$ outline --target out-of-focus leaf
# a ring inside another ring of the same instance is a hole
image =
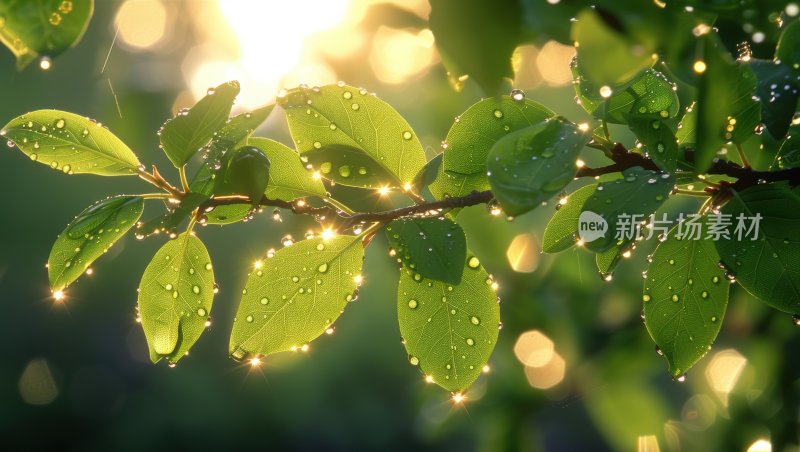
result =
[[[208,94],[187,110],[183,110],[165,123],[160,132],[160,143],[167,156],[176,168],[182,167],[203,147],[207,145],[215,133],[224,126],[227,120],[235,98],[239,92],[239,84],[235,81],[230,81],[209,90]]]
[[[349,301],[353,300],[358,287],[357,277],[361,272],[364,250],[360,237],[343,235],[328,239],[318,237],[298,242],[275,252],[274,257],[263,261],[263,267],[251,270],[238,308],[228,350],[233,358],[239,360],[251,355],[265,355],[298,348],[321,335],[335,322]]]
[[[223,158],[223,167],[215,181],[214,195],[241,195],[249,197],[253,206],[258,205],[270,179],[270,160],[259,148],[252,146],[245,146],[227,153]]]
[[[629,81],[641,71],[652,66],[656,60],[653,55],[655,48],[647,48],[632,41],[619,30],[612,27],[610,22],[617,19],[608,17],[608,13],[602,14],[597,10],[587,8],[579,13],[572,27],[572,40],[576,43],[577,51],[577,58],[583,73],[590,83],[599,87],[612,87]]]
[[[51,250],[48,262],[48,272],[51,290],[60,291],[79,278],[93,262],[101,256],[137,222],[143,210],[144,200],[138,196],[120,196],[103,200],[87,208],[76,217],[57,238]]]
[[[695,171],[700,172],[707,170],[718,151],[728,142],[742,143],[754,134],[754,130],[760,119],[760,104],[754,98],[757,81],[752,69],[746,63],[734,62],[714,34],[709,33],[702,38],[703,62],[705,69],[700,76],[699,92],[697,101],[698,117],[696,136]]]
[[[800,71],[800,21],[795,20],[785,27],[782,33],[776,49],[775,57],[783,64],[791,68],[796,72]]]
[[[404,118],[386,103],[365,90],[342,84],[314,88],[300,87],[293,89],[278,99],[279,104],[286,110],[290,131],[300,154],[310,162],[325,177],[343,185],[368,188],[373,188],[383,185],[401,186],[411,182],[426,162],[424,150],[418,138]]]
[[[496,293],[491,286],[492,281],[476,257],[472,256],[466,260],[461,282],[457,285],[426,279],[410,267],[401,269],[398,291],[398,319],[401,333],[411,364],[419,367],[424,374],[431,377],[435,383],[450,391],[464,390],[475,381],[486,364],[496,344],[500,319]]]
[[[406,218],[396,220],[387,225],[385,229],[389,244],[405,266],[413,269],[423,277],[452,284],[458,284],[461,280],[466,253],[466,240],[463,229],[451,220],[436,218]]]
[[[793,314],[800,313],[800,241],[797,234],[800,227],[800,196],[786,184],[766,184],[750,187],[740,192],[734,192],[731,200],[721,208],[721,214],[731,215],[730,238],[717,240],[715,244],[723,263],[736,278],[737,282],[750,293],[776,309]],[[740,238],[735,228],[744,227]],[[757,231],[748,229],[757,223]]]
[[[75,114],[57,110],[36,110],[13,119],[1,130],[0,134],[11,141],[34,161],[44,164],[68,174],[88,173],[104,176],[124,176],[137,174],[140,164],[135,154],[117,137],[107,129],[92,120]]]
[[[648,268],[643,295],[645,324],[649,333],[669,363],[669,373],[674,377],[679,377],[705,355],[717,337],[728,303],[729,284],[722,269],[718,265],[719,258],[713,241],[707,238],[693,239],[687,236],[677,238],[677,225],[669,234],[667,240],[659,244],[652,256],[652,261]]]
[[[494,95],[499,93],[505,77],[513,77],[511,62],[512,53],[522,39],[522,11],[519,3],[515,0],[499,0],[491,2],[471,1],[465,4],[463,0],[431,0],[431,8],[429,23],[448,73],[451,83],[457,90],[461,89],[467,77],[471,77],[487,94]]]
[[[560,191],[572,180],[577,172],[576,159],[591,137],[573,124],[561,118],[552,118],[543,122],[507,135],[496,142],[490,151],[487,162],[488,176],[494,195],[507,214],[514,216],[524,213],[540,205]]]
[[[49,58],[57,56],[80,41],[87,27],[93,13],[94,0],[1,0],[0,5],[0,15],[2,22],[0,29],[0,41],[16,56],[18,69],[23,68],[40,56]]]
[[[165,357],[171,364],[181,359],[198,339],[204,330],[212,306],[214,287],[214,275],[209,255],[203,243],[191,233],[183,233],[160,248],[146,268],[139,286],[138,309],[153,363]]]

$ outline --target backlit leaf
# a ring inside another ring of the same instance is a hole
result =
[[[415,270],[426,278],[456,284],[461,280],[466,253],[466,239],[463,231],[460,226],[448,219],[430,218],[402,218],[394,221],[386,226],[386,234],[390,245],[397,257],[406,266]]]

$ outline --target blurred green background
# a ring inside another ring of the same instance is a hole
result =
[[[600,280],[589,253],[571,250],[556,256],[540,255],[538,242],[553,205],[508,222],[476,207],[463,211],[458,219],[468,234],[470,246],[499,281],[504,326],[488,372],[468,392],[466,405],[454,405],[445,391],[428,384],[407,361],[396,322],[396,268],[380,235],[368,249],[364,283],[359,297],[336,324],[336,333],[313,342],[309,351],[269,357],[258,370],[227,359],[227,337],[248,266],[287,233],[299,238],[314,224],[286,213],[278,224],[267,211],[250,222],[199,230],[213,258],[221,291],[215,300],[212,326],[177,368],[150,364],[142,331],[135,321],[136,286],[149,258],[166,238],[156,236],[140,242],[126,237],[95,264],[94,273],[71,287],[64,305],[49,299],[45,264],[52,241],[74,215],[96,200],[112,194],[152,191],[139,179],[64,175],[32,162],[14,148],[0,156],[0,191],[4,207],[0,223],[0,338],[4,352],[0,373],[0,445],[1,449],[130,450],[253,448],[287,450],[643,450],[770,450],[797,450],[800,364],[794,359],[800,340],[791,318],[771,311],[736,286],[718,343],[681,383],[671,381],[641,322],[641,271],[654,243],[645,243],[617,269],[611,284]],[[39,108],[57,108],[89,116],[107,125],[147,163],[157,164],[175,182],[169,163],[159,150],[156,129],[179,108],[188,106],[210,86],[235,78],[242,82],[241,105],[252,107],[271,102],[278,88],[299,83],[322,84],[341,80],[373,90],[407,118],[433,157],[454,118],[482,95],[470,81],[460,93],[451,89],[426,24],[427,2],[362,0],[254,2],[240,1],[99,0],[85,38],[44,72],[34,65],[17,73],[11,53],[0,51],[0,121]],[[516,50],[514,86],[574,121],[589,119],[575,103],[567,65],[573,49],[552,42]],[[257,134],[290,143],[282,112],[276,111]],[[374,193],[343,192],[358,206],[375,207]],[[612,127],[613,138],[630,143],[632,136]]]

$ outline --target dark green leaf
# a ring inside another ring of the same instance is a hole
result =
[[[721,214],[731,215],[730,239],[717,240],[715,244],[723,263],[736,278],[737,282],[751,294],[777,309],[794,314],[800,313],[800,240],[797,233],[800,228],[800,196],[784,184],[767,184],[754,186],[740,192],[734,192],[732,199],[722,207]],[[740,214],[745,228],[741,238],[736,233]],[[757,233],[746,234],[757,216],[759,216]]]
[[[669,125],[660,118],[656,118],[640,116],[625,115],[629,127],[636,135],[640,142],[644,147],[645,155],[652,159],[662,170],[669,171],[673,171],[677,168],[678,150],[679,152],[678,143],[675,134]]]
[[[223,157],[222,168],[215,182],[214,195],[238,195],[247,196],[251,201],[252,206],[258,205],[270,179],[270,160],[263,152],[256,147],[250,146],[244,146],[228,153]]]
[[[441,169],[443,157],[443,153],[440,153],[428,162],[420,171],[414,179],[412,185],[419,191],[421,191],[432,183],[437,177]]]
[[[179,168],[183,166],[203,147],[207,145],[215,133],[225,125],[235,98],[239,92],[239,85],[237,81],[227,82],[209,90],[208,94],[188,110],[183,110],[165,123],[160,132],[160,140],[162,148],[175,167]]]
[[[577,48],[577,57],[583,73],[591,84],[600,87],[604,86],[611,87],[629,81],[641,71],[652,66],[655,62],[654,53],[655,48],[648,48],[632,40],[627,36],[610,26],[608,20],[596,10],[587,8],[580,12],[573,24],[571,36]]]
[[[685,113],[680,122],[675,135],[679,145],[682,146],[693,145],[696,141],[697,115],[697,109],[694,104],[693,104],[686,108]]]
[[[409,267],[401,269],[398,291],[398,318],[401,334],[412,365],[418,366],[425,375],[431,377],[434,382],[447,390],[456,391],[464,390],[475,381],[486,364],[496,344],[500,319],[496,293],[492,287],[493,281],[480,264],[476,257],[472,256],[466,260],[460,285],[455,285],[426,279]]]
[[[764,60],[750,60],[749,64],[757,77],[757,87],[756,92],[761,104],[761,119],[770,135],[777,139],[783,138],[787,133],[798,104],[798,89],[797,76],[788,65]]]
[[[137,175],[140,164],[134,153],[118,138],[107,129],[94,121],[71,113],[55,110],[38,110],[18,117],[12,120],[0,131],[0,135],[12,141],[33,160],[68,174],[86,173],[107,176]]]
[[[635,167],[623,171],[623,177],[612,181],[600,183],[595,191],[584,204],[583,212],[591,212],[600,216],[607,224],[605,235],[585,243],[586,248],[595,252],[604,252],[615,246],[631,242],[636,234],[636,230],[634,225],[646,220],[660,207],[667,198],[674,186],[674,178],[667,173],[660,173]]]
[[[568,249],[578,241],[578,222],[580,214],[586,201],[595,191],[597,184],[591,184],[578,189],[568,196],[565,205],[558,204],[558,209],[548,223],[543,235],[542,244],[542,252],[555,253]]]
[[[364,251],[360,237],[343,235],[328,239],[317,237],[299,242],[275,252],[274,257],[267,259],[251,271],[238,308],[229,346],[230,353],[233,358],[240,360],[250,355],[263,355],[296,349],[318,337],[326,331],[340,315],[348,302],[354,300],[359,285]]]
[[[797,73],[800,69],[800,21],[795,20],[784,28],[777,46],[775,57],[783,64],[793,69]]]
[[[563,189],[574,177],[577,172],[576,160],[581,151],[591,137],[573,124],[560,118],[552,118],[541,123],[512,133],[499,140],[491,149],[487,162],[488,176],[494,195],[508,215],[515,216],[533,209]]]
[[[87,27],[93,12],[94,0],[2,0],[0,4],[0,17],[4,18],[0,31],[0,39],[17,58],[17,67],[21,69],[40,56],[48,58],[57,56],[80,41]]]
[[[511,61],[512,53],[522,39],[521,26],[522,9],[516,0],[498,0],[491,2],[470,2],[466,8],[462,0],[432,0],[429,22],[448,72],[448,77],[456,90],[460,91],[468,77],[473,78],[486,93],[493,95],[499,93],[504,78],[513,76]],[[481,30],[480,34],[474,31]]]
[[[51,290],[60,291],[79,278],[93,262],[101,256],[137,222],[143,211],[144,200],[137,196],[119,196],[100,201],[81,212],[57,238],[52,248],[48,262],[48,272]]]
[[[615,245],[607,250],[596,254],[595,257],[595,263],[598,271],[602,278],[610,280],[610,276],[612,275],[613,271],[622,258],[622,251],[620,246]]]
[[[424,151],[416,135],[404,118],[390,106],[365,90],[342,84],[314,88],[298,87],[281,96],[277,101],[286,111],[291,133],[300,154],[325,177],[343,185],[372,188],[384,185],[401,186],[411,182],[426,162]]]
[[[463,264],[466,258],[466,240],[463,229],[451,220],[435,218],[405,218],[396,220],[386,226],[386,233],[390,245],[400,261],[406,266],[413,269],[425,278],[455,284],[460,282],[463,270]]]
[[[690,237],[676,238],[677,225],[669,234],[668,239],[660,244],[652,256],[652,261],[648,268],[643,294],[645,323],[649,333],[669,362],[669,373],[674,377],[679,377],[707,353],[717,336],[726,310],[730,285],[718,265],[719,257],[712,240],[705,238],[694,240]]]
[[[204,330],[211,310],[214,290],[214,276],[209,255],[203,243],[191,233],[183,233],[160,248],[146,268],[139,286],[138,308],[153,363],[165,357],[172,364],[181,359],[198,339]]]
[[[646,69],[625,84],[607,86],[601,91],[602,87],[592,83],[583,75],[582,66],[578,66],[577,59],[573,59],[571,66],[573,75],[575,89],[580,105],[589,113],[599,119],[603,119],[608,122],[622,124],[627,123],[630,116],[642,116],[650,118],[666,119],[675,117],[678,113],[680,103],[673,84],[660,72],[654,69]]]
[[[713,159],[724,145],[729,142],[741,143],[754,134],[754,130],[760,119],[760,105],[754,98],[757,83],[755,75],[747,64],[733,61],[728,53],[713,34],[707,34],[702,41],[705,70],[700,76],[699,93],[697,102],[698,116],[696,137],[695,170],[703,173],[711,164]]]
[[[800,167],[800,123],[791,125],[787,137],[774,145],[776,149],[776,161],[781,169]]]

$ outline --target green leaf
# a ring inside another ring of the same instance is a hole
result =
[[[705,70],[700,76],[699,91],[697,103],[698,117],[696,136],[695,168],[698,173],[706,171],[719,150],[728,142],[742,143],[754,134],[754,130],[760,119],[760,105],[753,97],[755,93],[757,80],[752,70],[747,64],[733,61],[728,53],[712,33],[702,39]]]
[[[774,145],[776,149],[776,158],[779,168],[784,169],[800,167],[800,124],[793,124],[790,128],[787,137]]]
[[[659,118],[625,115],[629,127],[636,135],[641,144],[644,146],[645,155],[652,159],[662,170],[669,171],[673,171],[676,169],[679,150],[676,136],[669,124]]]
[[[466,258],[466,240],[463,229],[451,220],[440,218],[402,218],[394,221],[386,226],[386,233],[390,246],[404,265],[417,271],[422,277],[458,285],[461,279],[463,270],[463,264]]]
[[[201,240],[191,233],[183,233],[160,248],[146,268],[139,286],[138,307],[142,325],[153,362],[166,358],[171,364],[181,359],[198,339],[204,330],[211,310],[214,292],[214,276],[209,255]]]
[[[652,256],[644,286],[644,320],[649,333],[669,362],[669,373],[674,377],[681,376],[707,353],[717,336],[727,307],[730,285],[718,263],[719,257],[712,240],[706,239],[693,240],[689,237],[676,238],[677,225],[670,233],[667,240],[659,244]]]
[[[576,94],[580,105],[589,113],[599,119],[603,119],[611,123],[626,124],[630,116],[643,116],[651,118],[655,117],[663,119],[673,118],[678,115],[680,102],[673,85],[663,73],[651,68],[643,71],[627,83],[608,86],[601,93],[601,86],[594,84],[583,75],[583,67],[578,65],[578,59],[573,59],[571,66]]]
[[[430,160],[420,171],[414,179],[412,184],[416,189],[417,191],[421,191],[432,183],[437,177],[439,175],[443,159],[443,153],[440,153]]]
[[[493,2],[471,2],[467,8],[461,0],[432,0],[429,24],[446,67],[451,84],[457,91],[461,90],[467,78],[472,77],[486,93],[493,95],[498,93],[506,77],[513,78],[511,55],[522,39],[522,9],[520,4],[513,0],[497,0]],[[474,32],[481,29],[481,33]]]
[[[580,214],[586,201],[594,192],[598,184],[590,184],[576,190],[568,196],[565,205],[558,204],[556,212],[551,218],[544,231],[542,242],[542,252],[555,253],[568,249],[578,241],[578,222]]]
[[[182,167],[203,147],[207,145],[215,133],[225,125],[235,98],[239,92],[239,84],[235,81],[227,82],[209,90],[208,94],[189,109],[180,111],[174,118],[167,121],[160,131],[160,144],[167,156],[176,168]]]
[[[364,90],[341,84],[313,88],[299,87],[291,90],[279,99],[279,104],[286,110],[290,131],[300,154],[326,177],[342,185],[371,188],[383,185],[401,186],[411,182],[426,162],[424,150],[416,135],[402,116],[386,103]]]
[[[487,158],[490,150],[498,140],[511,133],[539,123],[556,115],[553,111],[534,101],[527,99],[522,91],[514,91],[513,96],[505,96],[484,99],[474,104],[458,117],[448,132],[445,142],[446,147],[443,153],[443,167],[446,172],[467,175],[478,173],[485,175]]]
[[[579,13],[572,27],[571,35],[577,49],[577,58],[587,79],[593,84],[599,87],[604,86],[611,87],[628,81],[641,71],[652,66],[656,60],[653,54],[654,49],[645,47],[634,41],[613,26],[609,13],[587,8]]]
[[[487,162],[488,176],[494,195],[508,215],[515,216],[530,211],[563,189],[573,179],[577,172],[576,160],[584,146],[588,143],[591,135],[581,131],[573,124],[561,118],[552,118],[541,123],[512,133],[499,140],[490,150]]]
[[[790,67],[797,73],[800,69],[800,21],[795,20],[784,28],[777,46],[775,56],[781,63]]]
[[[146,222],[137,225],[136,234],[137,239],[141,239],[154,233],[161,232],[170,234],[174,234],[176,230],[190,215],[196,208],[209,199],[209,197],[199,193],[189,192],[181,198],[180,203],[176,208],[172,203],[166,202],[167,212]]]
[[[0,16],[4,19],[0,31],[0,40],[16,56],[18,69],[22,69],[38,57],[55,57],[79,42],[85,32],[93,12],[94,0],[25,0],[21,1],[5,0],[0,3]]]
[[[610,277],[622,257],[620,246],[613,246],[607,250],[596,254],[595,259],[596,266],[599,273],[604,280],[610,280]]]
[[[684,116],[682,117],[675,135],[679,145],[684,146],[690,145],[696,143],[697,113],[697,109],[694,103],[686,108]]]
[[[278,142],[267,138],[250,138],[247,142],[249,146],[254,146],[262,151],[273,164],[265,194],[267,198],[288,201],[310,196],[326,197],[326,190],[321,180],[314,178],[312,173],[305,168],[297,152]]]
[[[443,164],[441,165],[436,179],[430,183],[428,188],[436,199],[443,199],[447,197],[458,197],[466,195],[474,191],[482,191],[491,189],[485,171],[483,172],[466,175],[453,172],[445,172]]]
[[[245,146],[227,153],[223,158],[223,167],[215,181],[214,195],[241,195],[249,197],[253,206],[258,205],[270,179],[270,159],[260,150],[256,147],[250,146]]]
[[[751,187],[739,192],[733,192],[733,198],[721,208],[721,214],[730,214],[732,223],[730,239],[722,239],[715,242],[722,261],[729,271],[736,277],[736,281],[750,293],[778,310],[794,314],[800,313],[800,241],[796,232],[800,229],[800,196],[784,184],[765,184]],[[760,216],[757,239],[752,241],[753,234],[742,236],[741,241],[735,233],[739,215],[743,215],[745,228],[751,226],[755,217]]]
[[[674,177],[667,173],[661,173],[637,167],[624,170],[622,178],[598,184],[597,188],[583,206],[583,212],[592,212],[602,217],[607,223],[606,235],[585,243],[586,248],[595,252],[604,252],[617,245],[621,245],[632,241],[631,234],[626,233],[632,230],[630,224],[644,221],[662,205],[669,195],[674,186]]]
[[[789,66],[781,63],[775,63],[771,61],[750,59],[749,64],[757,77],[757,86],[756,93],[761,103],[761,119],[770,135],[777,139],[781,139],[787,134],[798,104],[798,89],[797,76],[798,72],[793,73]]]
[[[309,342],[324,333],[340,315],[347,303],[355,299],[364,253],[361,237],[344,235],[326,239],[318,237],[298,242],[275,252],[274,257],[263,261],[263,267],[253,269],[248,278],[238,309],[230,341],[230,353],[233,358],[241,360],[250,355],[263,355],[295,349]]]
[[[475,256],[467,258],[460,284],[456,285],[422,278],[420,274],[409,268],[401,269],[398,291],[398,318],[401,334],[412,365],[418,366],[425,375],[431,377],[435,383],[450,391],[464,390],[476,380],[490,356],[497,340],[500,319],[496,293],[492,287],[492,281]]]
[[[137,174],[140,164],[134,153],[117,137],[104,127],[89,119],[67,112],[56,110],[38,110],[20,116],[12,120],[0,131],[0,135],[15,143],[17,147],[33,160],[69,174],[89,173],[104,176],[121,176]]]
[[[55,291],[60,291],[79,278],[93,262],[101,256],[137,222],[143,211],[144,199],[138,196],[119,196],[106,199],[87,208],[76,217],[57,238],[52,248],[48,261],[48,273],[51,289]]]

